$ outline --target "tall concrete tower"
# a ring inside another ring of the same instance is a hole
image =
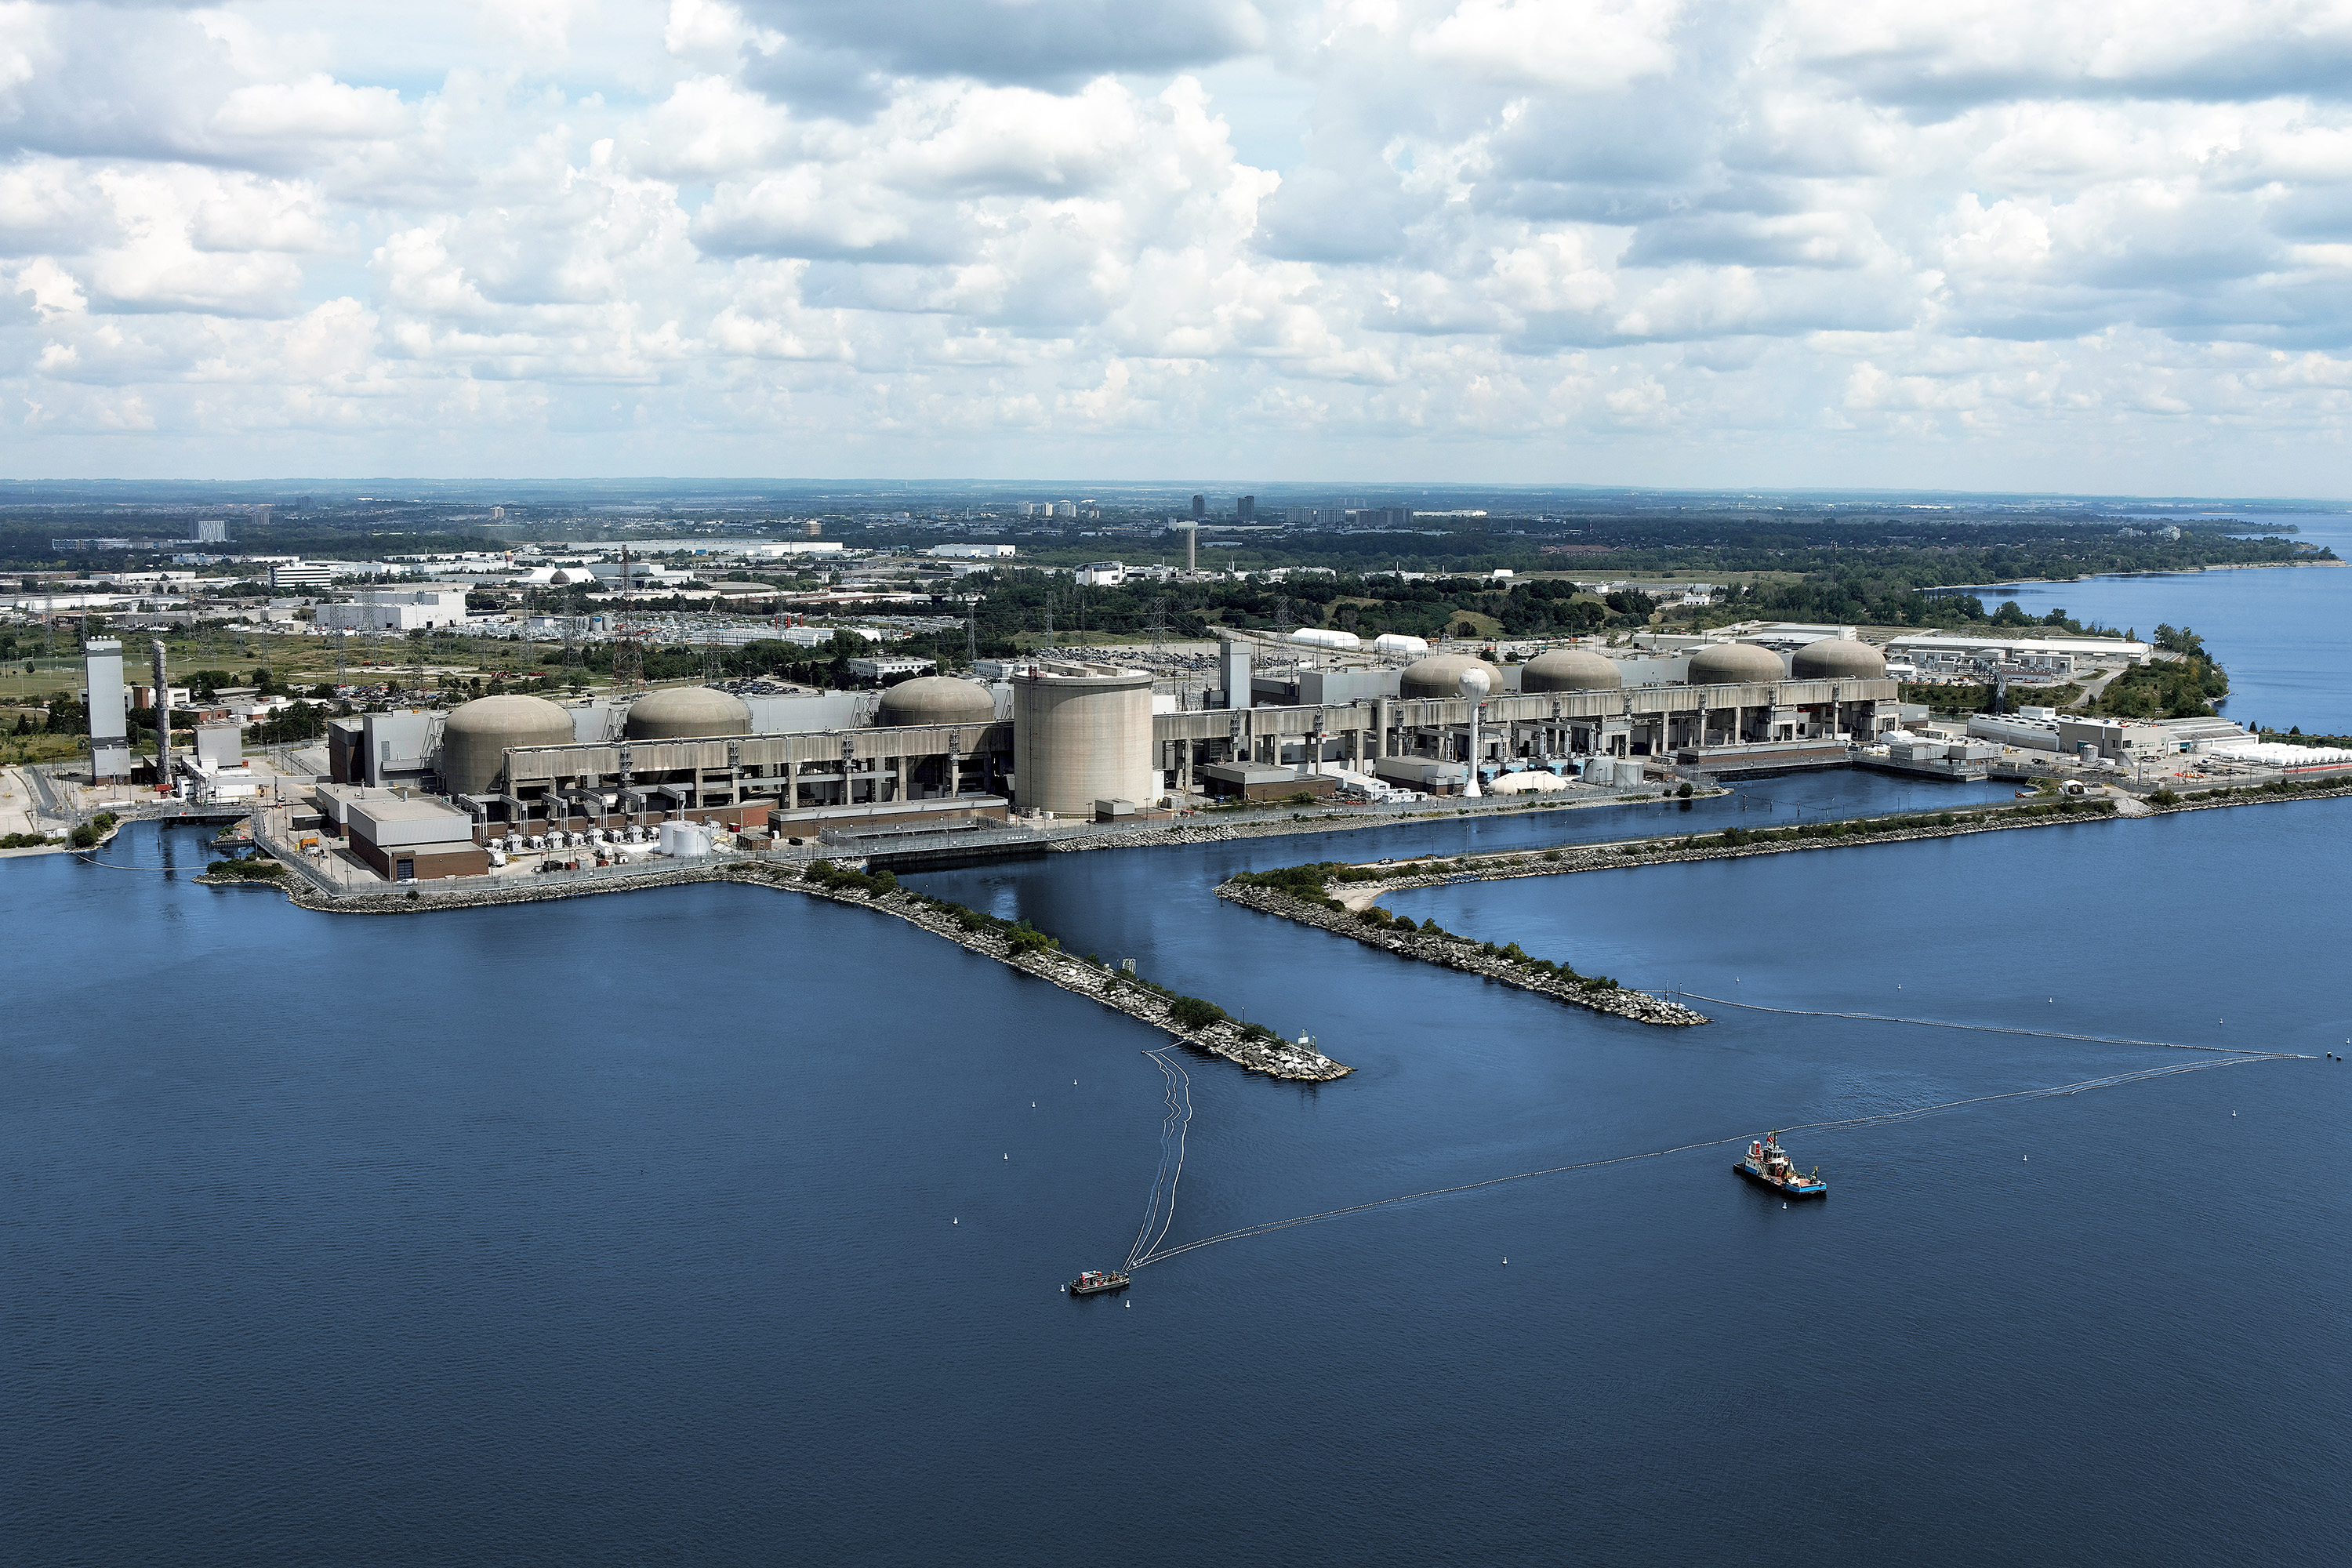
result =
[[[171,704],[165,646],[161,639],[152,641],[152,664],[158,742],[157,764],[157,788],[159,794],[170,794],[173,788],[170,746],[171,722]]]
[[[93,783],[121,783],[128,780],[131,769],[121,643],[110,639],[91,639],[85,644],[85,675],[89,727],[89,741]]]

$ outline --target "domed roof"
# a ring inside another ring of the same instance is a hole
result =
[[[1686,681],[1692,686],[1778,682],[1787,678],[1780,655],[1756,644],[1732,643],[1706,647],[1692,654]]]
[[[572,718],[566,710],[551,701],[526,694],[504,694],[472,700],[451,710],[445,723],[444,736],[495,739],[503,746],[517,746],[571,743],[574,736]]]
[[[1791,678],[1801,679],[1884,679],[1885,672],[1885,658],[1879,650],[1857,639],[1833,637],[1818,640],[1796,649],[1791,661]]]
[[[876,723],[886,726],[951,723],[992,722],[997,715],[992,693],[975,682],[952,677],[937,675],[909,679],[888,688],[882,693]]]
[[[653,691],[630,704],[625,725],[625,735],[630,740],[659,741],[750,733],[752,721],[747,705],[732,695],[706,687],[683,687]]]
[[[1404,698],[1459,699],[1463,694],[1460,683],[1463,674],[1475,671],[1484,675],[1491,689],[1500,685],[1496,667],[1478,658],[1454,654],[1440,654],[1423,658],[1404,668],[1400,676],[1400,695]]]
[[[440,772],[444,788],[452,795],[478,795],[488,792],[501,776],[506,749],[572,744],[575,738],[572,717],[563,708],[540,698],[520,693],[478,698],[450,711],[442,731]]]
[[[1522,674],[1522,691],[1529,692],[1615,689],[1622,686],[1622,673],[1613,661],[1587,648],[1559,648],[1542,654],[1527,663]]]

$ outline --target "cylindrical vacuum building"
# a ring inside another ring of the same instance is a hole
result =
[[[1022,808],[1069,816],[1092,816],[1097,801],[1123,800],[1139,806],[1154,804],[1161,794],[1155,764],[1150,674],[1103,665],[1053,662],[1024,666],[1013,676],[1015,803]]]

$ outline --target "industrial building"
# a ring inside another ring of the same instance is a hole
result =
[[[323,630],[404,632],[463,625],[466,618],[466,592],[462,589],[425,589],[409,591],[363,590],[356,603],[318,605],[313,610],[314,624]]]
[[[113,639],[91,639],[85,644],[85,699],[89,718],[89,744],[93,783],[99,784],[128,783],[131,773],[121,643]]]
[[[872,693],[750,699],[701,686],[564,706],[533,695],[487,696],[446,711],[383,712],[332,721],[328,738],[333,789],[366,791],[321,816],[346,823],[353,850],[385,875],[458,875],[460,837],[479,848],[552,835],[645,837],[674,821],[794,835],[924,831],[1012,816],[1121,819],[1202,792],[1265,800],[1332,794],[1341,773],[1412,790],[1467,793],[1524,771],[1628,784],[1658,766],[1742,771],[1840,763],[1896,725],[1895,689],[1876,650],[1851,637],[1820,637],[1784,654],[1752,642],[1707,642],[1686,652],[1561,647],[1507,667],[1398,637],[1372,656],[1419,653],[1401,667],[1256,671],[1266,646],[1234,637],[1220,647],[1215,706],[1184,709],[1144,670],[1062,658],[1009,661],[1002,686],[929,674]],[[360,808],[377,793],[441,801],[440,812]],[[1362,658],[1332,634],[1325,644],[1287,644],[1319,657]]]

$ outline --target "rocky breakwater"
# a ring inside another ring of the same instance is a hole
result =
[[[1416,927],[1408,921],[1377,922],[1364,911],[1351,911],[1331,900],[1318,902],[1278,888],[1230,881],[1218,888],[1220,897],[1252,909],[1316,927],[1406,958],[1433,963],[1538,993],[1573,1006],[1663,1026],[1688,1026],[1710,1022],[1705,1015],[1684,1005],[1617,985],[1614,981],[1579,975],[1571,969],[1525,955],[1515,944],[1500,948],[1452,933]]]
[[[901,889],[888,873],[870,876],[818,863],[803,872],[789,868],[764,868],[753,879],[885,913],[1153,1026],[1198,1048],[1274,1078],[1309,1082],[1331,1081],[1354,1070],[1300,1042],[1287,1041],[1260,1027],[1234,1020],[1211,1003],[1175,994],[1129,973],[1064,953],[1055,940],[1022,923],[1003,921],[960,905]]]

